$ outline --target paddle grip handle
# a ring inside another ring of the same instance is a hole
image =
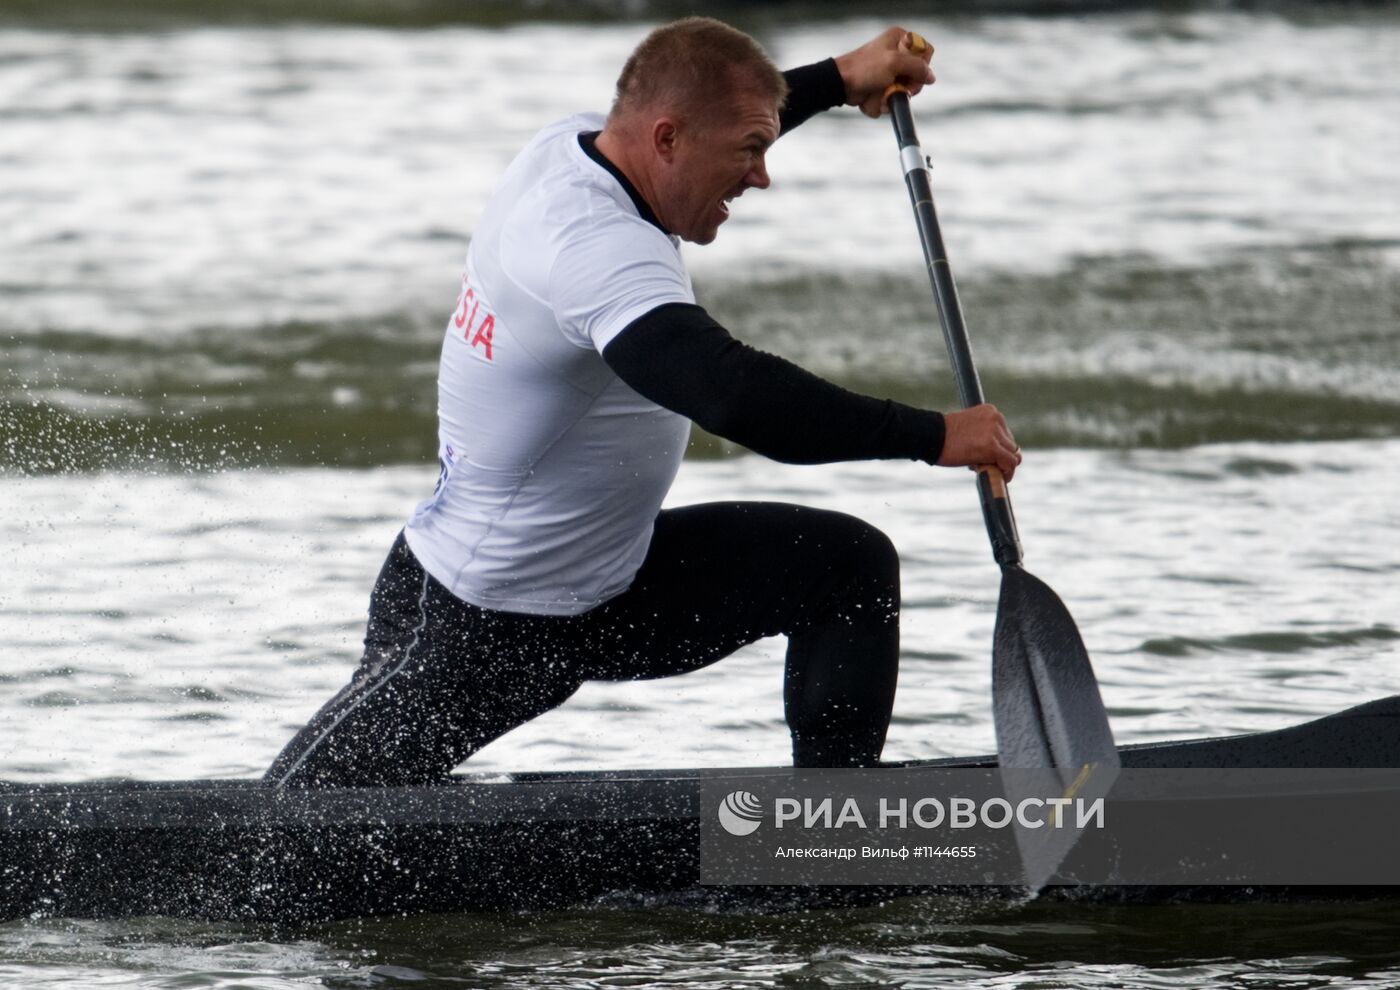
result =
[[[923,53],[929,45],[919,33],[910,31],[907,36],[907,46],[909,51],[915,54]],[[883,94],[883,100],[887,102],[894,93],[901,93],[908,94],[909,90],[905,85],[899,82],[895,82],[886,87]]]
[[[927,163],[917,137],[908,93],[895,91],[889,98],[892,121],[934,297],[960,400],[965,409],[986,402],[976,368],[956,287],[948,260],[934,204]],[[1004,478],[997,468],[990,466],[979,468],[978,483],[984,518],[995,558],[1003,567],[1018,565],[1022,559],[1021,543]]]

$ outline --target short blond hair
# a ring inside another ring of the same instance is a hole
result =
[[[788,88],[783,75],[754,38],[714,18],[689,16],[653,30],[633,51],[617,80],[616,93],[611,110],[611,120],[647,108],[665,108],[699,120],[713,119],[731,104],[736,90],[749,87],[772,98],[776,107],[787,99]]]

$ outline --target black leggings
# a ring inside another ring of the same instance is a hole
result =
[[[563,703],[587,680],[616,681],[664,677],[702,668],[763,637],[785,633],[789,640],[784,675],[784,705],[797,767],[871,766],[879,762],[894,698],[898,663],[899,565],[894,547],[882,532],[848,515],[782,503],[714,503],[661,511],[646,559],[628,591],[578,616],[541,616],[482,609],[460,600],[424,572],[400,534],[373,588],[364,657],[351,680],[288,744],[264,777],[271,784],[309,787],[407,785],[437,782],[473,753],[509,730]]]

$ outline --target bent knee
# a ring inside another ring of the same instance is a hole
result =
[[[838,522],[833,525],[834,532],[839,534],[830,544],[839,559],[839,565],[850,573],[877,579],[897,586],[900,565],[898,552],[892,540],[880,529],[862,519],[839,513],[832,513]]]
[[[894,544],[884,532],[859,518],[832,512],[822,539],[821,581],[826,589],[822,621],[897,622],[900,609],[900,560]]]

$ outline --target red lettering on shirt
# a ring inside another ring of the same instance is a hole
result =
[[[475,299],[474,290],[467,286],[464,280],[464,290],[459,297],[459,306],[454,318],[455,325],[460,329],[468,322],[467,310],[468,302]]]
[[[484,356],[487,361],[492,360],[492,343],[494,328],[494,315],[488,314],[476,332],[471,341],[471,345],[474,349],[480,344],[484,345]]]
[[[464,335],[464,339],[471,335],[471,326],[475,321],[480,302],[479,298],[474,301],[470,315],[466,318],[465,322],[467,329]],[[462,310],[465,311],[465,303]],[[462,322],[457,325],[461,326]]]
[[[482,309],[482,299],[468,283],[464,274],[456,309],[452,317],[452,323],[458,329],[463,331],[461,337],[483,360],[492,361],[495,318],[488,308]],[[482,318],[478,324],[479,313]]]

